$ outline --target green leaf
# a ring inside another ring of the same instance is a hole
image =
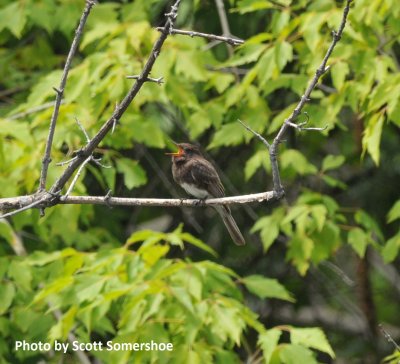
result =
[[[284,215],[283,209],[276,209],[272,215],[263,217],[256,222],[251,231],[251,232],[255,232],[260,231],[260,237],[261,237],[264,249],[264,252],[266,252],[278,236],[279,235],[280,225],[282,219]]]
[[[302,363],[313,364],[319,364],[311,351],[303,346],[293,344],[291,345],[285,345],[281,350],[279,355],[282,363],[287,364],[298,364]]]
[[[281,336],[282,332],[281,330],[274,328],[269,330],[268,330],[264,333],[260,333],[258,340],[258,344],[261,348],[263,351],[264,362],[267,364],[269,363],[272,355],[274,351],[278,344],[280,336]]]
[[[327,339],[323,331],[319,328],[291,328],[290,333],[292,343],[302,345],[311,348],[316,349],[328,354],[333,358],[336,358],[332,348]]]
[[[135,232],[127,239],[126,244],[128,246],[134,244],[138,242],[144,241],[151,237],[155,235],[157,235],[157,233],[151,230],[141,230],[136,232]],[[160,236],[159,239],[160,241],[162,238],[162,236]]]
[[[24,2],[14,1],[7,6],[0,9],[0,31],[7,28],[18,38],[20,38],[23,29],[26,23],[27,19]]]
[[[385,263],[389,263],[393,261],[394,261],[398,254],[400,249],[400,232],[387,241],[382,251],[382,256],[384,260]]]
[[[317,225],[318,231],[320,231],[323,229],[326,219],[328,211],[326,207],[324,205],[320,204],[316,205],[311,206],[311,214],[315,221]]]
[[[207,149],[211,149],[216,147],[225,146],[232,146],[239,145],[243,140],[245,131],[243,127],[237,122],[233,122],[231,123],[222,125],[222,127],[218,130],[217,130],[212,139],[212,140]]]
[[[10,265],[8,270],[8,274],[10,278],[12,278],[16,284],[16,286],[28,291],[32,290],[31,289],[32,275],[31,267],[24,261],[19,261],[13,260]]]
[[[342,155],[329,155],[325,157],[322,163],[322,171],[325,172],[329,170],[335,169],[341,166],[345,161],[345,157]]]
[[[206,251],[215,257],[219,256],[218,255],[216,251],[204,243],[200,240],[188,233],[182,233],[181,236],[182,239],[187,242],[205,251]]]
[[[383,235],[381,231],[377,222],[367,213],[364,210],[360,209],[357,211],[354,216],[356,222],[365,228],[366,231],[371,231],[381,240],[383,240]]]
[[[293,302],[295,301],[292,295],[288,292],[284,286],[279,283],[276,279],[272,279],[264,277],[260,275],[252,275],[246,277],[241,280],[249,291],[254,294],[261,298],[276,298],[288,301]]]
[[[0,303],[0,315],[4,314],[10,306],[12,302],[15,295],[15,290],[14,285],[10,282],[2,282],[4,283],[0,283],[0,298],[1,296]]]
[[[207,114],[206,110],[202,109],[201,109],[191,114],[188,120],[188,124],[187,124],[189,129],[191,138],[195,139],[211,126],[212,124],[208,114]]]
[[[365,251],[367,246],[369,242],[369,238],[367,234],[360,228],[357,227],[353,229],[348,233],[348,242],[352,247],[355,251],[361,258],[364,257]]]
[[[337,179],[327,175],[322,175],[322,178],[323,180],[328,186],[336,188],[341,188],[339,189],[345,190],[347,189],[347,185],[341,181]]]
[[[287,259],[291,260],[293,264],[301,275],[305,275],[309,267],[310,263],[309,261],[311,257],[314,247],[314,242],[309,237],[299,234],[295,234],[289,241],[289,247],[287,251]]]
[[[362,141],[363,153],[364,157],[366,150],[369,153],[376,165],[379,165],[380,157],[380,146],[382,130],[384,119],[385,117],[383,112],[372,115],[369,119],[367,125],[365,129]]]
[[[282,169],[292,169],[301,175],[312,174],[316,173],[317,171],[316,167],[310,163],[308,161],[303,154],[298,151],[293,149],[288,149],[290,150],[286,150],[282,153],[280,158],[281,160]]]
[[[332,81],[334,86],[338,91],[342,90],[346,76],[347,76],[350,70],[349,69],[348,63],[340,61],[333,65],[331,69],[331,73]]]
[[[117,160],[117,170],[124,175],[125,184],[128,189],[130,189],[141,186],[147,182],[146,174],[142,167],[137,163],[139,162],[126,158],[121,158]]]
[[[255,173],[262,165],[266,169],[268,169],[269,165],[269,156],[267,151],[263,150],[259,150],[246,162],[245,169],[245,178],[247,182]]]
[[[292,61],[293,57],[293,48],[291,44],[285,41],[278,43],[277,44],[275,48],[275,62],[279,69],[279,70],[283,70],[287,63]]]
[[[390,223],[400,218],[400,200],[398,200],[393,206],[390,210],[387,215],[387,222]]]

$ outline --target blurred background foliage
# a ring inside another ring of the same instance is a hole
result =
[[[331,67],[312,94],[312,101],[305,106],[311,126],[328,127],[324,132],[289,132],[280,148],[279,161],[287,198],[273,205],[255,204],[233,208],[235,217],[247,241],[247,247],[235,247],[212,209],[116,208],[70,205],[48,209],[42,219],[34,209],[0,222],[0,360],[4,362],[58,362],[60,354],[13,351],[14,340],[41,341],[66,340],[71,329],[82,342],[97,340],[127,342],[152,340],[174,343],[174,354],[158,353],[103,352],[91,353],[104,362],[122,362],[259,363],[357,363],[396,362],[400,359],[377,327],[381,322],[395,340],[400,340],[399,201],[400,159],[400,3],[395,0],[355,0],[343,36],[328,63]],[[341,22],[343,2],[330,0],[277,0],[273,1],[233,0],[224,2],[232,34],[247,41],[233,51],[228,45],[178,35],[168,37],[150,76],[164,78],[165,84],[146,83],[112,134],[108,135],[95,152],[110,169],[89,165],[75,188],[75,194],[105,195],[110,188],[114,196],[151,197],[184,197],[184,193],[171,181],[170,161],[163,153],[173,147],[171,140],[199,142],[207,158],[214,161],[229,195],[259,192],[272,188],[268,155],[265,147],[237,122],[238,117],[271,140],[299,99],[331,42],[331,32]],[[33,193],[37,187],[54,96],[74,33],[84,6],[84,0],[0,0],[0,184],[1,198]],[[165,0],[102,1],[93,8],[70,73],[56,129],[48,186],[63,172],[55,163],[66,160],[86,142],[75,121],[76,117],[93,136],[134,82],[125,76],[139,74],[158,35],[155,27],[162,25],[170,4]],[[182,0],[176,27],[215,34],[223,33],[215,2],[208,0]],[[25,246],[26,256],[16,256],[17,247]],[[53,316],[54,309],[63,312],[60,321]]]

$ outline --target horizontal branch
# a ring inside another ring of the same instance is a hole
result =
[[[193,207],[200,206],[231,205],[236,204],[242,204],[254,202],[263,202],[275,199],[275,195],[273,191],[247,195],[225,197],[223,198],[216,198],[204,200],[194,199],[171,199],[149,198],[128,198],[118,197],[96,196],[69,196],[65,199],[61,198],[60,204],[91,204],[98,205],[121,206],[157,206],[172,207],[189,206]]]
[[[260,193],[203,200],[195,199],[171,199],[149,198],[131,198],[104,196],[64,196],[56,197],[48,193],[43,193],[32,195],[0,199],[0,210],[5,211],[9,210],[22,209],[26,206],[35,204],[35,207],[41,208],[53,206],[59,204],[84,204],[114,206],[155,206],[174,207],[189,206],[193,207],[206,206],[224,205],[245,204],[255,202],[261,203],[280,199],[282,197],[271,191]]]
[[[188,31],[176,29],[171,29],[169,34],[173,34],[186,35],[192,37],[200,37],[205,38],[209,40],[215,40],[228,43],[229,44],[236,46],[236,45],[240,45],[244,43],[244,40],[238,38],[234,38],[225,36],[220,36],[212,34],[205,33],[192,31]],[[155,28],[159,31],[163,31],[162,27]]]

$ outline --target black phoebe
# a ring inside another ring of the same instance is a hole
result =
[[[178,152],[174,153],[165,153],[172,156],[172,171],[174,180],[189,194],[199,199],[214,198],[220,198],[225,196],[224,188],[218,175],[213,165],[202,156],[197,146],[192,145],[188,143],[175,143],[178,148]],[[228,206],[223,205],[214,207],[220,215],[233,241],[238,245],[245,245],[245,241],[234,219]]]

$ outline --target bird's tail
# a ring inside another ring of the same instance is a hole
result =
[[[232,239],[236,245],[241,245],[239,246],[245,245],[245,241],[230,211],[229,207],[225,206],[216,206],[215,208],[220,215]]]

